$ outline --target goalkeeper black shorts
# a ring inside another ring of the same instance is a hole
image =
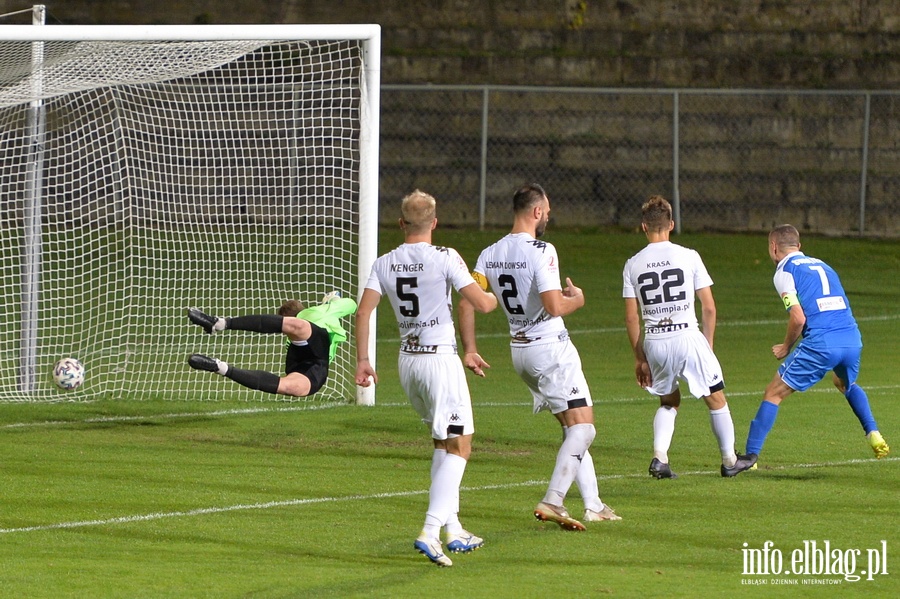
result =
[[[288,345],[285,361],[285,370],[287,374],[296,372],[306,375],[310,382],[311,386],[309,393],[311,395],[320,390],[327,380],[329,369],[329,355],[331,342],[329,334],[326,330],[311,322],[312,334],[305,345],[299,346],[292,343]]]

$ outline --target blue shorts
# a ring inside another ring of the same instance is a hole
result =
[[[796,391],[805,391],[823,379],[829,371],[833,371],[848,387],[856,382],[860,365],[861,347],[843,347],[816,349],[808,348],[801,342],[787,357],[777,371],[786,384]]]

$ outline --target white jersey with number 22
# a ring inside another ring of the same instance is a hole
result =
[[[623,298],[637,298],[647,338],[671,336],[682,330],[699,329],[694,306],[695,291],[711,286],[713,282],[697,251],[667,241],[650,244],[626,262],[623,273]]]

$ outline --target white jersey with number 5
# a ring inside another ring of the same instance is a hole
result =
[[[510,233],[480,253],[474,270],[477,276],[483,276],[498,299],[508,320],[512,344],[527,343],[541,344],[556,341],[567,331],[562,317],[553,317],[544,309],[540,294],[547,291],[561,290],[559,263],[556,248],[551,244],[537,239],[526,233]]]
[[[645,338],[666,337],[684,330],[699,330],[694,304],[695,290],[710,287],[713,283],[700,256],[696,251],[668,241],[649,244],[641,251],[626,262],[623,273],[623,298],[637,298],[645,330]]]
[[[458,290],[475,283],[465,263],[456,250],[422,242],[410,244],[405,243],[376,259],[366,287],[388,297],[395,313],[403,346],[413,351],[415,347],[456,346],[456,334],[452,317],[451,286]]]

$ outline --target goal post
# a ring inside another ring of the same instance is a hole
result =
[[[298,299],[309,306],[333,289],[358,299],[377,253],[380,39],[379,25],[300,25],[42,26],[0,25],[0,262],[0,290],[5,310],[0,322],[0,401],[86,400],[101,397],[132,399],[273,399],[212,375],[191,371],[185,361],[192,352],[210,354],[241,368],[283,372],[284,336],[235,332],[209,336],[187,322],[185,308],[195,306],[220,316],[275,312],[284,299]],[[355,387],[355,338],[352,317],[346,320],[351,342],[340,345],[328,382],[316,398],[372,405],[375,390]],[[73,393],[56,389],[49,374],[53,363],[66,356],[78,357],[88,370],[85,384]]]

